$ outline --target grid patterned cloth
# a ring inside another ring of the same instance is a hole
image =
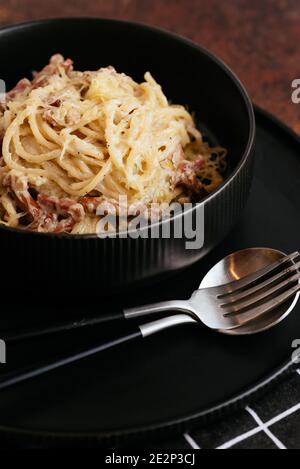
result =
[[[278,385],[268,394],[251,406],[228,418],[195,431],[185,434],[176,440],[166,441],[162,444],[153,444],[153,448],[168,449],[180,449],[184,450],[201,449],[300,449],[300,368],[294,374],[282,383]]]

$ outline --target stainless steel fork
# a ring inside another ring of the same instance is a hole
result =
[[[195,321],[199,321],[211,329],[224,330],[232,330],[254,320],[284,303],[300,290],[300,274],[298,270],[300,266],[300,261],[287,267],[285,265],[300,256],[299,252],[295,252],[264,268],[242,279],[221,286],[196,290],[189,300],[171,301],[157,303],[124,310],[124,315],[127,319],[140,317],[167,311],[180,311],[191,316]],[[174,321],[173,316],[172,325]]]
[[[126,318],[134,318],[145,315],[165,311],[178,311],[182,314],[176,314],[139,326],[130,334],[87,350],[61,359],[57,361],[24,370],[19,370],[8,376],[4,376],[0,381],[0,390],[82,359],[134,339],[147,337],[153,334],[169,328],[185,324],[196,324],[202,323],[214,330],[230,330],[235,329],[256,319],[285,302],[300,290],[300,273],[298,269],[300,265],[300,261],[287,266],[287,264],[298,257],[300,253],[296,252],[265,268],[243,279],[218,287],[197,290],[188,301],[173,301],[149,305],[124,311]]]

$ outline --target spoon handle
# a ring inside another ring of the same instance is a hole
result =
[[[133,328],[133,332],[105,343],[96,346],[79,353],[70,355],[55,361],[48,362],[37,366],[30,367],[25,369],[17,370],[9,374],[2,376],[0,380],[0,391],[11,387],[22,382],[24,382],[55,370],[79,361],[124,343],[132,341],[139,338],[145,338],[161,331],[181,324],[192,323],[197,323],[197,321],[186,314],[179,314],[148,323],[138,327]]]
[[[132,319],[140,317],[144,317],[149,315],[156,314],[162,312],[178,312],[191,313],[191,307],[188,301],[180,300],[173,301],[168,301],[151,304],[145,305],[124,310],[124,315],[126,319]]]

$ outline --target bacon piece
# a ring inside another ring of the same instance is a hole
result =
[[[33,88],[43,87],[47,85],[51,76],[56,75],[60,73],[60,68],[64,69],[68,76],[73,70],[73,61],[70,59],[65,60],[63,56],[59,54],[56,54],[51,57],[49,64],[44,67],[40,72],[35,72],[33,82],[32,81]]]
[[[50,60],[49,64],[44,67],[40,72],[34,72],[34,78],[32,82],[26,78],[21,79],[14,88],[10,91],[6,93],[6,102],[10,101],[16,98],[20,93],[41,87],[46,86],[49,82],[49,78],[54,75],[59,74],[61,68],[63,68],[68,76],[73,70],[73,61],[70,59],[65,60],[60,54],[55,54]]]
[[[40,194],[35,201],[30,194],[26,177],[12,173],[3,176],[2,185],[10,189],[15,196],[17,204],[21,210],[27,213],[31,217],[32,221],[29,227],[38,231],[59,233],[64,232],[70,232],[75,224],[83,219],[85,215],[84,209],[82,205],[70,199],[61,199]]]
[[[51,94],[53,95],[50,95],[47,101],[50,106],[58,108],[60,107],[62,103],[61,99],[56,96],[54,95],[56,94]]]
[[[41,194],[38,197],[38,203],[44,210],[49,211],[53,211],[61,216],[66,216],[70,215],[77,222],[81,220],[84,215],[84,211],[82,205],[70,199],[60,199],[57,197],[48,196]]]
[[[12,172],[7,174],[3,178],[2,183],[3,187],[7,187],[7,188],[11,189],[16,198],[18,202],[19,207],[23,210],[27,212],[31,215],[33,219],[40,217],[40,208],[36,202],[31,196],[28,190],[28,185],[27,178],[24,176],[18,175]]]
[[[34,220],[41,218],[42,214],[39,206],[34,199],[33,199],[28,191],[26,191],[22,194],[21,192],[18,196],[18,198],[21,203],[21,208],[26,211],[28,211]]]
[[[86,212],[90,213],[91,214],[96,213],[96,211],[99,205],[101,204],[102,198],[92,197],[84,197],[80,199],[80,202],[84,208]]]
[[[42,224],[40,224],[40,228],[50,231],[57,233],[64,232],[69,232],[75,224],[83,219],[85,214],[84,209],[82,205],[70,199],[61,199],[40,194],[37,199],[38,203],[42,210],[43,216]],[[50,221],[47,220],[50,215]],[[58,219],[62,217],[65,218]]]
[[[101,207],[102,211],[108,214],[108,215],[112,214],[116,214],[118,209],[118,205],[115,201],[111,200],[107,200],[106,198],[102,197],[88,197],[88,196],[80,199],[80,203],[84,208],[87,213],[92,214],[96,214],[98,209]]]
[[[177,167],[178,171],[186,175],[191,176],[199,173],[204,166],[204,160],[203,156],[200,155],[196,160],[192,161],[185,160],[181,161]]]
[[[5,131],[3,127],[1,130],[0,128],[0,146],[2,143],[5,135]],[[2,153],[2,146],[0,149],[0,166],[4,166],[5,165],[4,162],[2,155],[1,157]],[[1,103],[0,105],[0,110],[1,108]],[[2,163],[3,160],[3,165]]]
[[[57,121],[53,116],[52,110],[51,109],[47,109],[43,111],[42,115],[44,120],[49,123],[52,127],[57,128],[59,128],[63,126],[63,125],[58,123]]]
[[[203,167],[205,162],[203,156],[199,155],[197,159],[193,161],[184,160],[180,161],[177,167],[177,173],[173,181],[175,187],[182,186],[189,197],[194,202],[201,200],[207,193],[206,189],[197,176]]]
[[[19,193],[24,192],[28,190],[28,186],[27,179],[25,176],[20,175],[13,172],[8,172],[10,173],[6,173],[3,177],[2,184],[5,187],[11,188],[16,194]]]
[[[79,123],[81,119],[81,115],[79,111],[76,109],[71,109],[67,112],[65,116],[59,116],[54,108],[48,108],[43,111],[43,118],[52,126],[58,128],[56,127],[72,126]]]
[[[14,88],[10,91],[6,93],[6,101],[10,101],[14,99],[20,94],[26,91],[30,91],[32,86],[30,81],[28,79],[24,78],[25,79],[21,79]]]

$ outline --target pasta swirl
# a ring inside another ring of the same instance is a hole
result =
[[[0,170],[0,222],[12,227],[48,232],[88,233],[95,232],[98,219],[97,208],[109,201],[118,206],[119,196],[126,196],[129,204],[139,204],[147,207],[153,204],[169,204],[176,199],[182,202],[189,200],[197,201],[220,185],[223,179],[222,174],[226,167],[226,151],[222,148],[212,148],[204,142],[190,113],[182,106],[170,104],[159,86],[149,72],[145,74],[145,81],[140,84],[111,67],[92,72],[74,72],[72,62],[56,54],[42,71],[35,74],[33,80],[22,79],[14,89],[7,94],[7,100],[0,113],[0,129],[2,137],[2,150]]]

